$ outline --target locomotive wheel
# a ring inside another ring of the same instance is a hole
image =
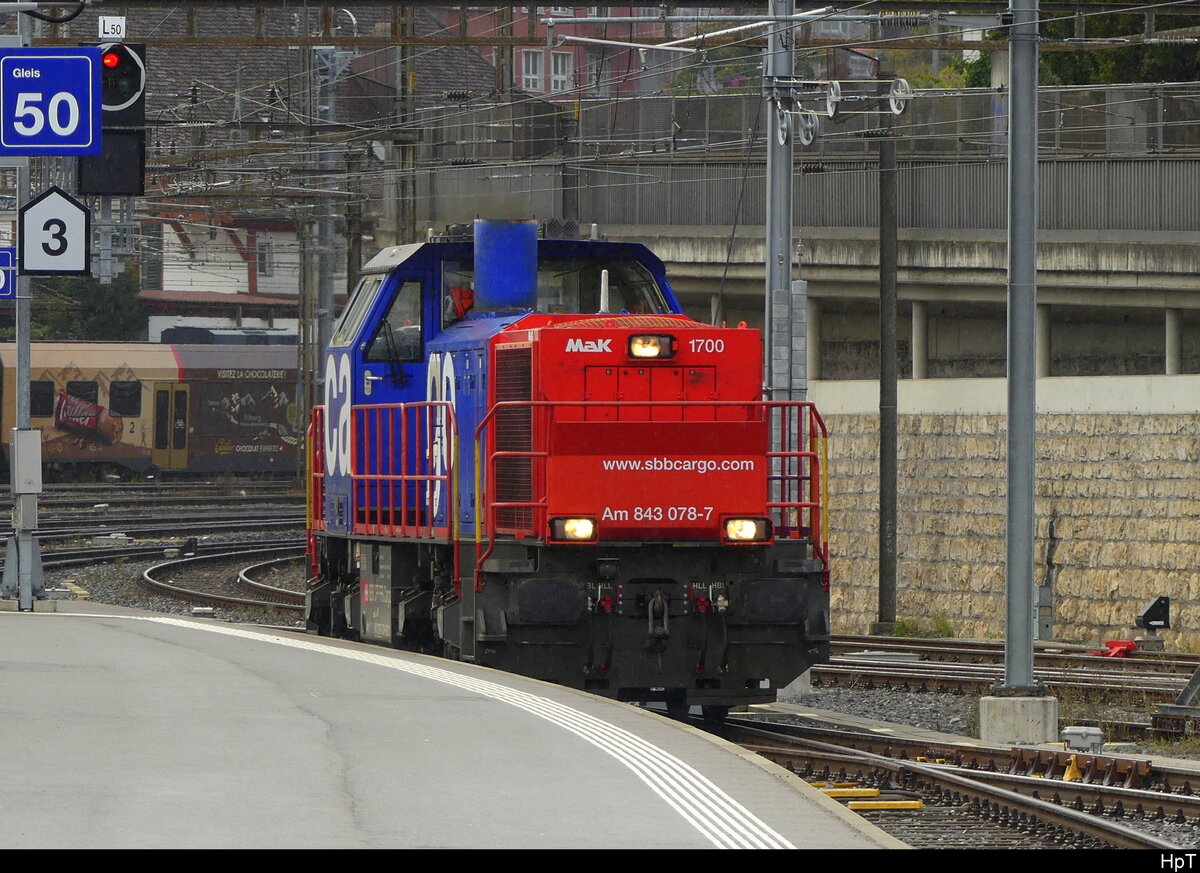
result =
[[[689,714],[690,706],[687,700],[686,693],[671,693],[666,700],[667,713],[670,718],[680,721],[687,721]]]
[[[330,613],[327,608],[315,607],[307,618],[307,629],[314,632],[320,636],[328,637],[332,636]]]

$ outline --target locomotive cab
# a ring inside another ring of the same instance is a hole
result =
[[[683,315],[659,260],[638,244],[536,239],[530,222],[477,223],[475,239],[390,248],[370,262],[336,329],[325,364],[325,404],[313,412],[311,456],[309,626],[316,631],[422,649],[634,701],[659,700],[678,712],[695,703],[718,713],[735,704],[765,701],[828,651],[828,552],[825,536],[822,464],[825,428],[809,403],[767,403],[762,396],[762,342],[756,330],[707,326]]]

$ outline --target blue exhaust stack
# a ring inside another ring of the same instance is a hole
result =
[[[537,286],[537,223],[532,220],[503,220],[475,219],[474,226],[475,309],[479,311],[518,311],[536,308]]]

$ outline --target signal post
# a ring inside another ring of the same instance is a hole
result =
[[[30,427],[31,329],[31,275],[85,275],[90,273],[90,212],[65,192],[53,187],[31,199],[29,158],[37,156],[85,156],[102,154],[101,48],[91,47],[69,48],[31,48],[32,26],[28,13],[37,9],[38,3],[10,3],[5,10],[17,13],[18,35],[0,38],[0,165],[17,169],[18,245],[16,251],[16,276],[3,272],[4,258],[0,257],[0,272],[6,287],[13,287],[17,344],[16,391],[16,423],[10,434],[10,478],[14,502],[12,535],[7,542],[0,596],[15,600],[18,611],[33,611],[35,601],[46,597],[40,554],[33,532],[38,528],[37,499],[42,490],[41,431]]]

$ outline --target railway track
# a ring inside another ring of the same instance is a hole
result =
[[[304,560],[304,541],[292,541],[276,544],[259,543],[250,548],[228,546],[211,554],[177,559],[154,565],[142,573],[142,585],[153,592],[204,605],[233,609],[250,608],[296,616],[304,615],[304,593],[258,582],[253,577],[266,567]],[[269,553],[283,556],[266,561],[261,559]]]
[[[831,662],[812,668],[813,686],[890,687],[916,691],[986,694],[1003,676],[1003,646],[977,641],[916,641],[896,638],[840,637],[834,642]],[[1089,655],[1082,646],[1066,653],[1058,646],[1054,651],[1043,649],[1035,657],[1035,675],[1053,693],[1068,692],[1087,696],[1095,700],[1118,700],[1126,704],[1145,707],[1174,702],[1200,663],[1200,658],[1164,653],[1141,653],[1140,657],[1118,658]]]
[[[1132,848],[1166,850],[1184,848],[1134,826],[1145,821],[1195,821],[1200,815],[1200,798],[1158,790],[1049,778],[1044,774],[1008,772],[1018,768],[1002,749],[993,759],[985,749],[924,750],[935,756],[913,755],[896,739],[733,718],[721,730],[721,735],[815,783],[859,786],[861,793],[877,792],[887,805],[903,809],[855,809],[859,814],[917,848]]]
[[[160,516],[156,519],[139,522],[106,524],[98,527],[94,522],[87,526],[44,527],[34,533],[34,538],[43,543],[63,541],[92,540],[99,537],[122,538],[171,538],[181,536],[181,529],[188,536],[206,533],[240,531],[248,529],[281,528],[301,528],[304,523],[304,516],[284,513],[265,516],[261,511],[244,515],[227,513],[217,517],[198,517],[192,514],[173,516]],[[4,529],[0,529],[0,537],[7,536]]]
[[[837,635],[831,642],[831,653],[835,655],[851,655],[866,651],[916,656],[925,661],[938,662],[989,664],[1004,663],[1004,647],[1002,641],[863,636],[859,635]],[[1035,665],[1051,667],[1104,665],[1111,670],[1150,671],[1177,673],[1190,676],[1200,664],[1200,655],[1137,649],[1119,658],[1095,655],[1096,647],[1063,643],[1038,643],[1035,648]]]

